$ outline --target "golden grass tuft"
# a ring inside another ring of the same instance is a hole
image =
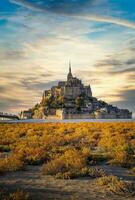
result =
[[[20,156],[18,155],[12,154],[14,155],[9,155],[11,156],[7,157],[0,159],[0,174],[7,172],[12,171],[22,170],[24,166],[24,163]]]
[[[0,124],[0,172],[4,171],[3,166],[7,165],[6,171],[14,171],[21,168],[23,164],[39,165],[43,164],[44,173],[53,174],[57,174],[54,172],[66,172],[70,169],[80,169],[87,166],[88,164],[95,165],[100,162],[108,162],[108,163],[132,168],[135,167],[134,162],[135,164],[135,122],[101,123],[94,123],[63,123],[29,124],[26,123],[22,124],[21,123],[15,124]],[[6,152],[10,156],[4,159]]]
[[[29,194],[21,190],[17,190],[19,191],[14,192],[9,195],[11,200],[28,200],[29,198]]]
[[[64,172],[65,173],[61,172],[57,173],[55,176],[55,178],[60,179],[71,179],[81,177],[88,177],[95,178],[105,176],[105,172],[102,168],[92,167],[85,167],[79,170],[75,169],[73,170],[74,169]]]
[[[74,149],[69,150],[65,151],[65,153],[59,157],[57,157],[46,164],[43,165],[42,170],[43,174],[48,175],[56,175],[58,173],[64,173],[71,170],[78,170],[82,168],[86,165],[86,159],[84,155],[80,152]]]
[[[103,187],[104,189],[109,191],[118,195],[134,195],[135,193],[135,186],[133,182],[124,181],[119,179],[118,177],[114,176],[103,176],[105,177],[98,178],[96,181],[97,185]]]
[[[131,170],[135,175],[135,168],[134,166]]]
[[[10,192],[6,190],[2,189],[0,189],[0,200],[29,200],[29,194],[28,193],[23,191],[24,190],[18,190],[14,192]]]

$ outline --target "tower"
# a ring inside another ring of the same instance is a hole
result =
[[[71,63],[69,61],[69,72],[67,76],[67,80],[69,80],[73,78],[71,70]]]

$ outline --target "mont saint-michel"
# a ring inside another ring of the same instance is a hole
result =
[[[43,95],[40,103],[35,105],[33,108],[21,112],[21,118],[30,119],[85,119],[125,119],[132,118],[132,112],[131,112],[127,109],[120,109],[103,101],[98,99],[92,95],[92,90],[90,85],[85,86],[79,78],[73,76],[71,68],[71,64],[69,64],[69,70],[66,81],[60,81],[57,86],[53,86],[51,89],[43,91]]]

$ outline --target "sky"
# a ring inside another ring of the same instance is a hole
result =
[[[17,113],[21,111],[32,107],[41,100],[43,91],[57,84],[61,80],[65,80],[68,72],[68,64],[71,60],[73,75],[81,79],[85,85],[90,84],[94,96],[120,108],[127,108],[135,114],[135,24],[135,0],[0,0],[0,111],[12,113]]]

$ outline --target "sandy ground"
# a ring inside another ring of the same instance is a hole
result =
[[[40,167],[34,166],[27,166],[26,170],[12,173],[7,173],[7,174],[0,177],[0,186],[5,187],[11,190],[22,189],[25,191],[29,192],[30,196],[30,199],[35,200],[58,200],[56,199],[63,200],[81,200],[85,199],[92,200],[134,200],[135,198],[135,197],[124,197],[116,196],[116,195],[104,192],[103,190],[97,187],[95,183],[95,179],[86,178],[82,178],[71,180],[57,180],[55,179],[51,176],[43,176],[40,171]],[[123,168],[116,167],[112,167],[106,165],[102,166],[108,174],[111,174],[116,175],[127,180],[130,180],[135,181],[135,177],[127,170]]]

